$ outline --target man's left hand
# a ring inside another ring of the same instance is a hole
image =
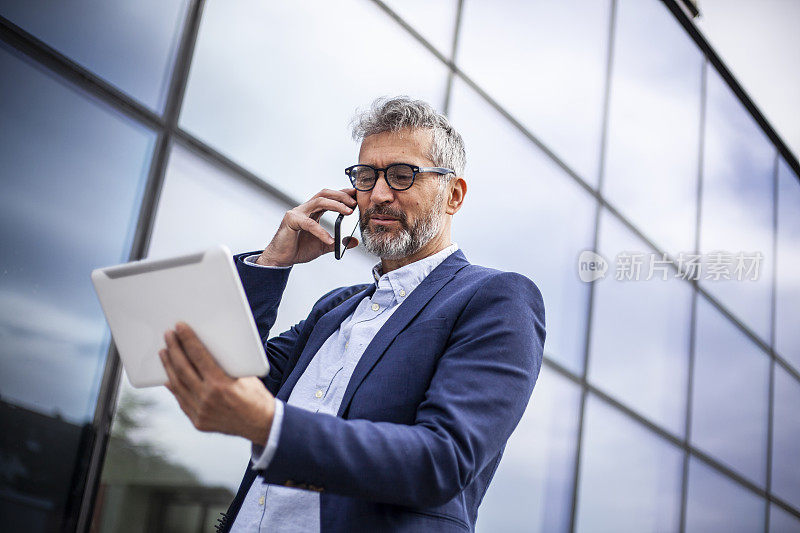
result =
[[[166,350],[162,349],[159,353],[169,379],[165,385],[176,398],[181,408],[198,430],[208,432],[219,432],[243,437],[263,447],[268,438],[275,410],[275,399],[258,377],[232,378],[220,367],[192,329],[185,323],[179,322],[174,330],[165,332]]]

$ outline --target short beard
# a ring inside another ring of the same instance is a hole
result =
[[[366,251],[383,259],[396,260],[415,254],[439,234],[444,224],[442,213],[444,209],[444,202],[447,189],[446,184],[440,184],[435,200],[431,209],[415,222],[409,229],[405,215],[401,212],[397,212],[377,206],[362,216],[359,222],[363,245]],[[396,236],[392,236],[393,229],[390,227],[378,226],[374,229],[368,225],[368,218],[374,215],[384,215],[393,217],[398,220],[400,227]]]

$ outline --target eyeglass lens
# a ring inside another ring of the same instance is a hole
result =
[[[410,165],[404,164],[395,164],[390,166],[385,170],[390,187],[402,190],[410,187],[414,180],[414,169]],[[350,174],[356,189],[369,189],[373,187],[377,179],[377,173],[372,167],[360,165],[353,168]]]

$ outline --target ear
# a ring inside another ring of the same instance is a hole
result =
[[[464,200],[465,194],[466,196],[467,186],[466,181],[461,177],[454,177],[448,186],[450,190],[446,206],[446,213],[453,216],[460,208]]]

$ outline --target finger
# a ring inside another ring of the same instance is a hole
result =
[[[307,217],[300,217],[298,223],[300,228],[310,233],[315,236],[327,246],[332,246],[335,241],[328,231],[323,228],[319,223]]]
[[[336,200],[354,208],[357,204],[355,197],[356,190],[353,188],[347,188],[339,190],[324,189],[311,198],[327,198]]]
[[[196,415],[196,411],[185,398],[180,395],[176,393],[173,387],[167,386],[167,387],[172,393],[178,404],[180,408],[190,420],[194,426],[194,422]]]
[[[194,398],[191,393],[181,381],[178,377],[172,364],[169,358],[167,350],[159,350],[159,357],[160,357],[168,376],[168,381],[165,385],[168,390],[173,394],[179,402],[191,407],[194,408]]]
[[[164,338],[167,344],[167,349],[170,362],[180,382],[191,392],[196,391],[202,386],[202,378],[196,369],[187,357],[174,331],[166,331]]]
[[[342,242],[346,247],[348,249],[357,247],[359,242],[357,238],[352,236],[350,237],[346,237],[342,239]]]
[[[164,349],[159,351],[159,355],[168,377],[168,382],[164,385],[174,394],[184,394],[188,392],[188,390],[178,377],[174,367],[169,357],[168,351]]]
[[[309,216],[318,218],[326,211],[335,211],[347,215],[353,213],[355,205],[353,208],[340,200],[323,197],[317,197],[304,204],[302,211],[306,213]]]
[[[226,373],[222,369],[216,362],[211,354],[190,326],[184,322],[179,322],[176,326],[176,330],[178,338],[185,353],[189,359],[198,370],[202,379],[212,378],[217,379],[226,377]]]

